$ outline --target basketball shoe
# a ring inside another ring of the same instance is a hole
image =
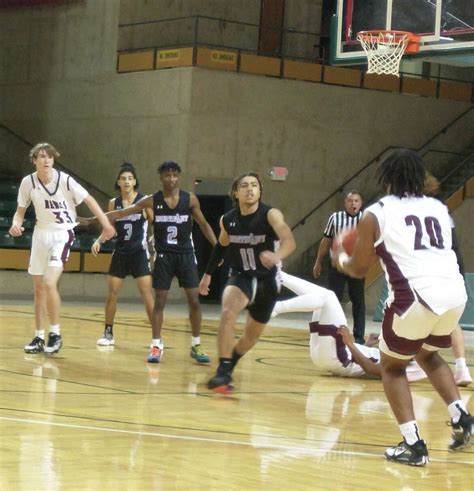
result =
[[[115,343],[113,335],[109,332],[105,330],[102,336],[102,337],[97,340],[97,345],[100,346],[114,346]]]
[[[147,362],[150,363],[158,363],[160,362],[163,351],[163,349],[157,346],[152,346],[151,349],[150,353],[147,358]]]
[[[412,445],[407,444],[405,440],[396,446],[388,448],[385,452],[384,455],[387,460],[414,466],[423,466],[429,463],[427,447],[424,440],[419,440]]]
[[[469,414],[462,412],[461,416],[458,423],[448,422],[448,425],[452,427],[453,431],[452,435],[452,440],[448,447],[450,451],[454,452],[465,448],[469,446],[472,432],[472,427],[474,423],[474,418]]]
[[[29,353],[33,354],[43,352],[44,350],[44,339],[43,339],[38,336],[35,336],[29,344],[24,347],[24,349],[25,353]]]
[[[47,344],[44,349],[45,354],[51,355],[57,353],[61,349],[62,345],[62,336],[54,333],[49,333],[48,337],[48,341]]]
[[[204,364],[210,363],[210,359],[208,355],[202,350],[201,345],[194,345],[196,346],[191,346],[191,349],[190,354],[191,358],[195,359],[197,363]]]
[[[229,394],[233,392],[234,388],[232,384],[231,385],[232,379],[231,375],[225,374],[221,374],[217,373],[213,378],[209,379],[208,384],[207,382],[208,389],[212,390],[217,393],[224,394]]]

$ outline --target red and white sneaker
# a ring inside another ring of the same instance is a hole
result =
[[[152,346],[150,353],[147,358],[147,362],[150,363],[158,363],[160,362],[163,351],[163,349],[157,346]]]

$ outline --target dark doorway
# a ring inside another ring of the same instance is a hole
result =
[[[227,195],[220,196],[210,195],[199,195],[198,197],[202,211],[206,219],[213,229],[217,238],[219,234],[219,222],[222,215],[232,207],[232,203],[230,199]],[[198,265],[198,270],[201,278],[203,274],[211,253],[212,247],[201,231],[198,224],[194,221],[193,230],[193,237]],[[214,302],[219,301],[228,276],[228,267],[224,264],[214,272],[211,283],[210,292],[207,297],[200,296],[201,301],[206,302]]]
[[[271,56],[280,57],[282,53],[282,46],[284,19],[285,0],[262,0],[261,7],[259,45],[259,54],[267,56]]]

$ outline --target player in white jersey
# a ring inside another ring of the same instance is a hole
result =
[[[24,348],[26,353],[39,353],[43,351],[47,354],[57,353],[62,345],[62,341],[59,322],[60,298],[57,285],[68,257],[75,236],[73,230],[77,224],[76,206],[84,202],[96,216],[103,228],[103,235],[111,239],[116,232],[94,198],[70,176],[53,168],[55,159],[60,155],[50,143],[39,143],[30,150],[30,161],[36,168],[36,172],[23,178],[19,189],[17,210],[14,215],[9,233],[14,237],[21,236],[24,230],[23,223],[28,205],[33,204],[36,216],[36,222],[33,234],[28,273],[32,275],[34,287],[35,335],[31,343]],[[48,341],[45,347],[45,312],[49,314],[50,327]]]
[[[423,195],[425,171],[421,158],[413,151],[406,149],[394,149],[383,159],[378,170],[379,182],[387,193],[386,197],[368,208],[358,226],[358,238],[351,258],[341,251],[335,257],[340,269],[354,277],[364,277],[371,265],[374,253],[378,255],[384,269],[389,287],[389,295],[385,310],[380,343],[382,378],[386,395],[399,425],[404,440],[399,444],[386,450],[386,459],[401,463],[420,466],[428,464],[428,452],[415,419],[413,404],[406,374],[406,366],[413,356],[427,374],[432,384],[448,406],[453,432],[449,450],[456,451],[469,446],[472,430],[473,420],[460,396],[450,368],[438,353],[439,348],[450,347],[451,333],[456,328],[467,299],[464,283],[451,245],[451,225],[447,208],[438,201]]]
[[[276,302],[272,316],[290,312],[312,312],[312,320],[309,325],[310,335],[310,355],[314,364],[318,369],[328,371],[336,376],[357,378],[370,376],[380,378],[381,374],[379,349],[373,346],[377,341],[377,337],[370,337],[365,345],[355,343],[347,326],[347,320],[335,293],[329,290],[281,271],[281,284],[299,296],[286,300]],[[410,383],[427,377],[423,370],[413,361],[407,369],[407,375]]]

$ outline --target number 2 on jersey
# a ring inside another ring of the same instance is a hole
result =
[[[256,263],[255,258],[254,251],[251,247],[247,249],[240,249],[240,253],[243,265],[245,271],[252,269],[252,270],[256,270]]]
[[[178,231],[176,226],[169,226],[167,229],[167,243],[170,244],[177,244],[177,239]]]
[[[414,215],[409,215],[405,217],[405,222],[407,226],[415,226],[414,249],[418,250],[428,249],[422,242],[422,240],[425,235],[425,231],[429,238],[430,246],[440,249],[444,249],[444,242],[441,227],[439,221],[434,217],[428,216],[424,218],[424,231],[420,218]]]

